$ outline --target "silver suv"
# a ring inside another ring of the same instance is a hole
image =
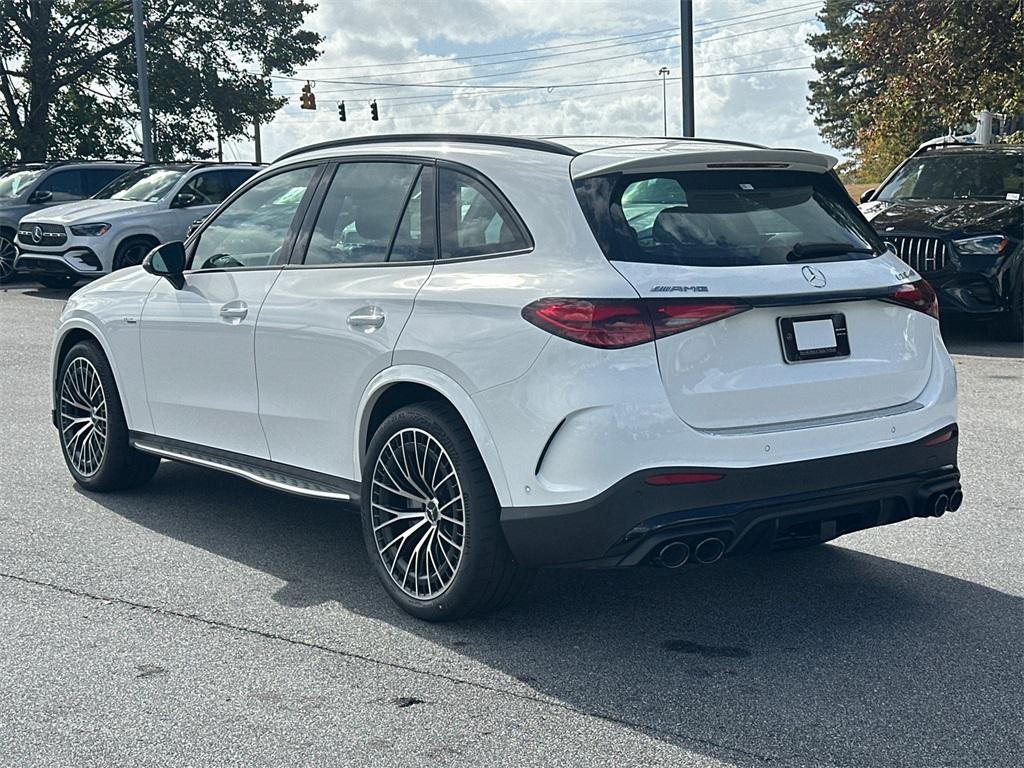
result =
[[[24,216],[48,207],[89,198],[111,182],[140,164],[136,162],[118,161],[92,161],[74,160],[56,162],[15,164],[5,168],[0,177],[0,284],[7,281],[14,275],[14,264],[17,253],[15,242],[18,223]]]
[[[183,239],[196,219],[207,216],[237,188],[261,168],[253,163],[201,163],[147,164],[120,177],[88,200],[52,208],[23,218],[19,225],[17,240],[19,254],[15,265],[18,272],[32,273],[44,285],[68,287],[82,278],[94,278],[125,267],[139,265],[147,253],[159,244]]]

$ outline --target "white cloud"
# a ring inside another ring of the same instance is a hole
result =
[[[324,35],[323,55],[298,75],[316,81],[317,112],[299,110],[297,96],[302,82],[276,80],[275,90],[292,95],[291,101],[263,131],[264,157],[270,159],[296,146],[330,138],[381,132],[441,131],[528,134],[572,133],[660,135],[662,128],[662,89],[656,72],[664,65],[679,77],[678,41],[666,38],[642,44],[622,39],[552,50],[547,47],[678,27],[678,0],[543,2],[539,0],[461,0],[425,2],[389,0],[321,0],[321,7],[307,19],[308,26]],[[697,0],[695,7],[695,106],[697,134],[827,151],[805,107],[810,69],[717,77],[705,75],[804,66],[812,60],[805,42],[816,7],[794,0]],[[334,83],[330,80],[413,82],[457,81],[468,85],[516,84],[542,86],[536,90],[496,94],[491,89],[399,88]],[[680,84],[668,81],[669,133],[681,133]],[[494,58],[457,59],[452,58],[544,47],[533,52],[500,58],[543,57],[498,67]],[[621,85],[546,89],[564,83],[654,79]],[[251,143],[231,145],[227,156],[252,157]],[[382,120],[370,122],[367,100],[377,99]],[[338,122],[337,100],[345,99],[349,121]],[[790,10],[764,19],[736,17]],[[711,30],[708,22],[730,20]]]

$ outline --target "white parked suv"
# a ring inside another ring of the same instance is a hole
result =
[[[52,207],[28,214],[19,222],[16,242],[20,252],[14,270],[36,276],[49,287],[71,286],[80,279],[96,277],[129,266],[138,266],[150,250],[161,243],[182,240],[195,220],[208,214],[261,167],[251,164],[188,163],[184,164],[149,164],[121,176],[87,200]]]
[[[359,502],[368,554],[388,594],[407,611],[426,620],[451,618],[496,608],[516,592],[537,565],[680,567],[759,549],[812,544],[865,528],[959,508],[955,374],[939,333],[935,297],[927,283],[886,248],[851,202],[822,154],[706,140],[408,135],[332,141],[287,154],[236,192],[183,243],[166,244],[150,253],[142,268],[119,271],[74,293],[61,318],[53,353],[53,418],[70,472],[81,486],[99,492],[138,486],[150,480],[162,459],[190,462],[304,496]]]

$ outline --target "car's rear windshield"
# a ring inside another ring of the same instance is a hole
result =
[[[798,261],[870,259],[885,248],[832,174],[760,169],[733,169],[605,175],[576,180],[577,197],[605,254],[612,260],[692,266],[744,266],[792,263]]]
[[[907,161],[891,180],[879,190],[876,199],[885,201],[923,199],[964,199],[1019,200],[1024,192],[1024,147],[999,151],[986,150],[928,154]]]

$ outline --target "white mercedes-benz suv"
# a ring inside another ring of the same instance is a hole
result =
[[[186,240],[155,248],[143,265],[104,277],[72,295],[62,316],[53,348],[53,418],[72,477],[86,489],[108,492],[142,485],[165,458],[217,469],[281,490],[317,498],[359,502],[368,554],[388,594],[407,611],[424,619],[446,619],[493,609],[510,598],[538,565],[678,567],[761,549],[816,543],[867,528],[959,508],[955,374],[939,333],[935,298],[930,286],[886,248],[847,196],[825,155],[709,140],[636,138],[520,138],[468,135],[396,135],[329,142],[289,153],[241,187]]]
[[[250,164],[219,164],[218,163],[152,164],[140,167],[118,178],[89,199],[52,207],[28,214],[19,223],[16,242],[20,253],[15,263],[15,269],[35,276],[50,287],[69,287],[83,278],[92,278],[129,266],[138,266],[149,251],[159,244],[183,239],[194,221],[210,213],[261,167]]]

